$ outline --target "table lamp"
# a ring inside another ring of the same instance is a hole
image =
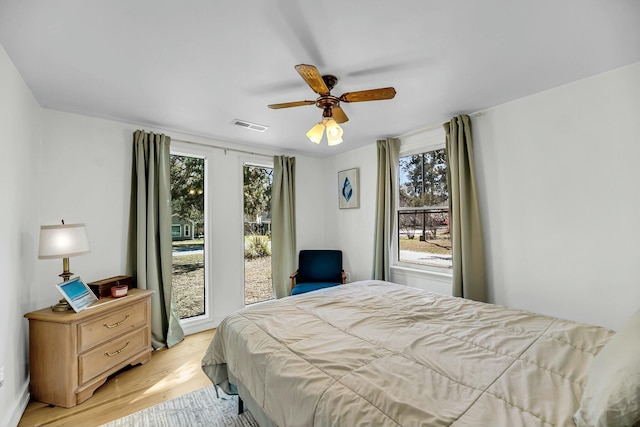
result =
[[[40,231],[38,259],[46,259],[63,258],[63,272],[59,275],[66,282],[74,274],[69,271],[69,257],[80,255],[90,252],[90,249],[85,224],[65,224],[63,219],[62,224],[56,225],[42,225]],[[62,304],[69,306],[63,298],[59,304],[53,307],[55,311],[63,311]]]

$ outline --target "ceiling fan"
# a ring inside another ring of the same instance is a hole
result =
[[[328,145],[336,145],[342,142],[342,136],[343,132],[339,125],[349,120],[345,113],[340,106],[341,101],[346,103],[392,99],[396,93],[395,89],[391,87],[344,93],[339,97],[333,96],[330,92],[338,82],[338,78],[332,75],[321,75],[314,65],[300,64],[294,67],[312,90],[320,95],[315,101],[308,100],[267,105],[271,109],[277,109],[309,105],[315,105],[323,110],[322,121],[317,124],[307,133],[307,137],[318,145],[326,128],[327,133]]]

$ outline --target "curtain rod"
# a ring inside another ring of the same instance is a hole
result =
[[[438,128],[443,126],[446,123],[448,123],[448,121],[445,122],[437,123],[430,125],[420,129],[416,130],[397,136],[397,138],[405,138],[412,135],[424,132],[427,132],[432,131]],[[467,115],[473,118],[483,115],[483,110],[472,113],[471,113]]]
[[[172,141],[180,142],[183,143],[196,145],[205,147],[217,149],[224,150],[226,155],[226,151],[230,151],[237,152],[247,154],[268,157],[273,159],[274,155],[271,155],[244,150],[216,145],[201,143],[197,142],[171,138]]]

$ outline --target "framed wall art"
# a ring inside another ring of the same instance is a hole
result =
[[[339,206],[340,209],[355,208],[359,208],[359,191],[358,168],[354,168],[338,172],[338,184]]]

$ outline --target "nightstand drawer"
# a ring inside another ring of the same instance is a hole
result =
[[[82,384],[101,374],[115,366],[125,361],[131,357],[150,347],[149,336],[149,329],[145,327],[109,342],[101,345],[90,351],[85,354],[79,356],[79,383]]]
[[[143,303],[133,304],[85,323],[79,324],[78,339],[78,352],[81,353],[93,347],[110,339],[147,324],[149,320],[147,317],[148,310],[147,309],[148,301],[144,301]]]

